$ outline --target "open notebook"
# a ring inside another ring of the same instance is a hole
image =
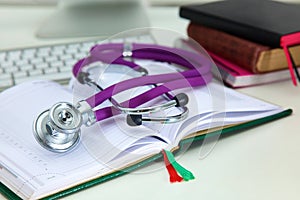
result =
[[[173,150],[178,148],[183,142],[199,138],[216,130],[237,130],[280,118],[291,114],[291,110],[286,110],[280,107],[245,95],[224,87],[216,82],[211,82],[207,86],[185,91],[191,99],[188,105],[190,111],[188,118],[182,122],[168,125],[164,124],[147,124],[136,127],[131,127],[126,124],[125,117],[120,115],[95,124],[91,127],[83,128],[81,141],[77,147],[70,152],[64,153],[55,153],[45,150],[35,141],[32,131],[33,121],[38,114],[59,101],[75,102],[82,94],[74,96],[74,92],[56,83],[47,81],[34,81],[19,85],[7,90],[0,94],[0,154],[1,192],[8,196],[14,194],[24,199],[33,199],[47,197],[59,197],[111,179],[141,166],[161,157],[161,149]],[[161,65],[156,69],[161,72]]]

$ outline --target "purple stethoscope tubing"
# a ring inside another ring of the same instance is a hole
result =
[[[171,123],[181,121],[187,116],[188,110],[185,105],[188,103],[188,96],[183,93],[178,94],[174,96],[169,92],[178,89],[205,85],[212,80],[211,66],[213,62],[207,57],[203,55],[176,48],[167,47],[153,44],[133,44],[113,43],[111,44],[101,44],[97,45],[92,48],[88,57],[80,60],[74,65],[72,71],[78,82],[96,87],[100,91],[85,100],[79,101],[76,105],[66,102],[59,102],[43,112],[37,117],[33,124],[33,130],[34,136],[40,145],[49,151],[58,152],[65,152],[75,147],[79,142],[81,132],[80,127],[84,124],[89,127],[96,122],[100,121],[121,113],[127,113],[127,123],[133,126],[140,125],[142,121],[149,121],[165,123]],[[110,86],[104,89],[91,79],[88,72],[83,71],[88,65],[98,61],[109,64],[115,64],[124,65],[142,73],[143,76],[125,80]],[[154,75],[146,75],[148,71],[127,58],[144,59],[149,59],[157,61],[177,64],[186,67],[187,70],[179,72]],[[147,85],[156,86],[132,98],[121,103],[116,102],[112,97],[117,94],[126,90]],[[141,116],[141,114],[148,114],[173,107],[180,107],[181,113],[177,115],[158,117]],[[156,106],[140,108],[139,106],[161,95],[166,95],[169,101],[160,105]],[[97,106],[110,99],[112,106],[96,109]]]
[[[125,102],[121,103],[121,105],[129,105],[133,108],[143,104],[150,100],[173,90],[189,87],[194,87],[204,85],[211,81],[212,75],[210,71],[212,62],[204,55],[181,49],[153,44],[142,44],[132,43],[132,53],[131,58],[142,59],[149,59],[164,62],[174,63],[188,68],[187,71],[155,75],[150,75],[134,78],[117,83],[106,88],[102,91],[86,99],[86,101],[92,108],[97,106],[109,99],[114,95],[126,90],[141,86],[157,84],[162,84],[157,87],[151,89]],[[126,60],[123,56],[124,44],[122,43],[97,44],[91,49],[89,57],[79,60],[74,66],[72,71],[74,76],[77,77],[84,67],[94,62],[100,61],[106,63],[125,65],[137,71],[141,67],[133,62]],[[99,121],[110,117],[117,112],[112,105],[98,110],[94,111],[97,121]]]

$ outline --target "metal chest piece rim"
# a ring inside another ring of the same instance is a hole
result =
[[[40,114],[35,121],[33,127],[34,136],[37,141],[41,146],[50,151],[55,152],[64,152],[69,151],[75,147],[79,143],[81,134],[80,127],[82,125],[82,121],[80,113],[75,110],[71,104],[65,103],[56,103],[52,108],[45,111]],[[72,119],[67,118],[71,114]],[[75,112],[68,112],[73,110]],[[63,119],[60,121],[58,120]],[[55,119],[55,121],[52,120]]]

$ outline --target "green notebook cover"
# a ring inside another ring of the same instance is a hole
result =
[[[287,109],[277,114],[254,120],[240,124],[224,128],[224,129],[211,132],[207,134],[200,135],[182,140],[179,145],[179,149],[175,150],[178,152],[186,146],[192,143],[203,140],[206,137],[210,137],[214,136],[218,134],[224,135],[238,133],[243,130],[251,128],[260,125],[288,116],[292,114],[292,109]],[[93,180],[76,186],[63,191],[44,198],[49,200],[54,199],[61,198],[71,194],[102,183],[126,174],[146,165],[150,164],[154,161],[162,158],[162,154],[157,154],[138,163],[116,172],[97,178]],[[16,200],[21,198],[14,193],[8,188],[4,184],[0,183],[0,191],[3,195],[9,199],[12,199]]]

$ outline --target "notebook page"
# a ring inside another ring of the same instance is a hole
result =
[[[224,86],[217,82],[210,82],[208,85],[191,89],[180,90],[189,95],[189,102],[187,105],[189,112],[188,118],[181,123],[173,124],[172,126],[164,125],[163,131],[161,133],[162,137],[169,138],[170,141],[173,141],[175,146],[177,145],[180,140],[187,135],[199,131],[217,127],[221,127],[226,125],[239,123],[260,118],[281,112],[283,109],[279,106],[267,102],[248,96]]]
[[[191,96],[194,95],[198,97],[201,97],[201,101],[198,101],[198,114],[190,115],[183,123],[178,126],[177,135],[173,136],[173,138],[169,137],[171,141],[176,141],[175,144],[176,146],[180,140],[187,135],[203,130],[207,130],[212,128],[241,123],[257,119],[276,114],[285,110],[279,106],[248,96],[236,91],[226,87],[223,87],[222,85],[215,82],[211,82],[207,87],[192,91],[192,95],[190,91],[186,92]],[[192,108],[188,105],[189,109],[195,108],[195,104]]]
[[[19,181],[17,190],[21,191],[27,186],[33,189],[26,194],[30,196],[33,191],[38,189],[49,183],[66,178],[73,175],[81,178],[97,174],[106,173],[113,168],[105,164],[143,137],[155,135],[155,132],[144,127],[140,127],[133,131],[134,137],[123,133],[118,126],[111,125],[114,123],[107,123],[102,130],[103,135],[93,129],[98,129],[99,123],[90,130],[84,129],[82,133],[83,137],[81,143],[71,152],[60,154],[50,152],[42,148],[35,140],[32,131],[32,122],[39,113],[55,103],[59,101],[65,101],[72,102],[72,94],[62,87],[55,83],[43,81],[35,81],[18,86],[11,90],[8,90],[0,94],[0,148],[1,166],[3,170],[11,171]],[[90,140],[94,142],[95,147],[91,146]],[[96,134],[84,134],[87,132]],[[32,96],[36,97],[33,100]],[[99,154],[95,153],[102,152]]]

